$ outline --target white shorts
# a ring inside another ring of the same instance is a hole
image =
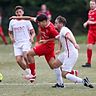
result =
[[[26,52],[30,50],[32,46],[31,43],[32,42],[23,42],[21,43],[16,44],[12,45],[14,46],[14,52],[15,56],[17,56],[21,55],[22,56],[24,52]]]
[[[62,71],[64,71],[71,72],[71,71],[73,68],[77,60],[78,56],[78,51],[74,51],[76,52],[72,52],[71,55],[70,53],[68,58],[68,54],[67,54],[64,52],[59,55],[57,59],[62,63]]]

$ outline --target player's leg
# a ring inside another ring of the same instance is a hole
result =
[[[19,48],[16,46],[14,46],[14,52],[16,59],[17,62],[20,67],[24,70],[25,74],[30,74],[30,70],[31,71],[27,66],[23,56],[23,52],[22,52],[21,48]]]
[[[88,80],[82,79],[83,78],[77,77],[77,76],[70,73],[72,70],[76,62],[77,61],[78,55],[77,53],[74,53],[74,55],[71,54],[71,56],[70,57],[66,57],[66,59],[63,61],[63,65],[62,65],[62,75],[63,77],[71,81],[73,81],[74,83],[83,83],[85,87],[86,86],[86,87],[90,87],[91,89],[92,86]],[[60,57],[58,59],[61,60]],[[90,86],[91,86],[91,87]]]
[[[32,54],[30,55],[29,53],[32,53],[31,46],[30,42],[26,42],[28,43],[24,43],[23,48],[23,54],[26,64],[28,67],[29,69],[30,67],[31,73],[31,74],[26,75],[25,78],[26,79],[31,81],[32,82],[35,80],[36,76],[36,72],[35,69],[36,71],[35,66],[35,60],[33,55]],[[33,80],[31,80],[31,79],[32,79]]]
[[[58,60],[58,63],[55,64],[54,60],[55,62],[55,57],[53,53],[53,55],[51,54],[50,56],[50,53],[48,57],[48,55],[46,56],[45,57],[51,69],[54,69],[56,75],[57,83],[51,87],[55,88],[58,87],[59,88],[63,88],[64,87],[62,75],[61,68],[60,69],[61,64]],[[54,65],[53,63],[54,61]]]
[[[16,61],[20,67],[24,70],[26,69],[26,64],[23,59],[24,59],[23,56],[18,55],[17,57],[16,55]]]
[[[6,38],[4,34],[1,26],[0,27],[0,35],[3,41],[6,45],[8,44]]]
[[[87,51],[86,50],[87,56],[87,64],[86,62],[83,66],[82,64],[82,67],[91,67],[91,63],[92,53],[92,49],[93,45],[95,42],[95,40],[93,34],[92,35],[89,31],[88,36],[88,38]]]
[[[67,79],[75,83],[80,83],[85,84],[83,85],[90,88],[94,88],[92,84],[90,82],[87,77],[83,79],[74,75],[69,73],[70,72],[64,71],[62,71],[62,76]]]

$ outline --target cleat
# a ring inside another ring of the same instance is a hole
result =
[[[86,67],[90,68],[91,66],[91,64],[89,63],[84,64],[86,65],[82,65],[82,67]]]
[[[54,88],[64,88],[64,84],[59,85],[57,82],[56,84],[51,87]]]
[[[90,84],[90,82],[87,77],[84,79],[83,80],[84,86],[91,88],[94,88],[92,84]]]
[[[25,75],[24,78],[25,79],[30,81],[31,83],[35,81],[36,77],[35,75]]]

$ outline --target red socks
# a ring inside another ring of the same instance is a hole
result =
[[[91,60],[92,54],[92,49],[87,49],[87,63],[91,64]]]
[[[33,64],[29,64],[29,69],[30,67],[31,73],[32,75],[36,75],[35,63],[31,63]]]
[[[78,70],[73,70],[69,73],[76,76],[78,76]]]

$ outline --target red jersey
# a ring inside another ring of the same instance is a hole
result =
[[[54,38],[59,34],[57,30],[56,30],[54,26],[51,22],[44,28],[43,28],[39,26],[40,30],[40,35],[42,40],[46,40],[49,39]],[[46,43],[48,46],[52,46],[50,47],[54,46],[54,41],[49,41]]]
[[[90,10],[88,14],[88,19],[91,21],[96,21],[96,9],[92,10]],[[96,31],[96,24],[92,25],[89,25],[89,30],[91,30],[95,29]]]

